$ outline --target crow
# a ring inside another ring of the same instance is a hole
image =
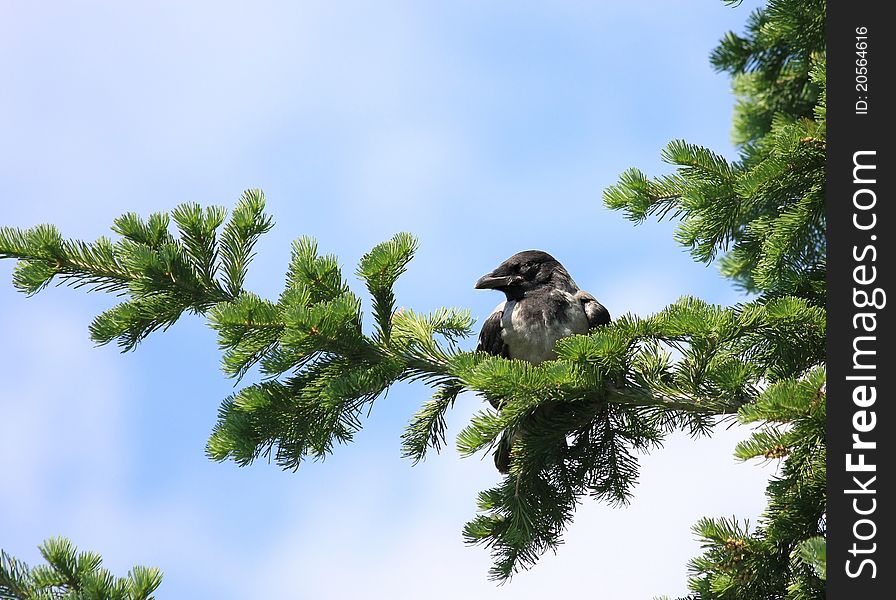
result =
[[[548,253],[537,250],[528,250],[513,255],[475,283],[475,289],[495,289],[503,292],[506,297],[486,320],[481,330],[477,350],[506,358],[523,360],[536,364],[557,358],[553,348],[558,340],[567,336],[586,333],[592,328],[611,323],[609,311],[590,294],[579,289],[566,269]],[[495,464],[500,473],[509,473],[511,447],[514,439],[504,434],[495,453]]]

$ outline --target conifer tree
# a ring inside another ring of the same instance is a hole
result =
[[[222,208],[186,204],[144,219],[129,212],[113,222],[117,240],[70,241],[48,224],[25,230],[0,228],[0,257],[17,259],[13,285],[31,295],[54,281],[125,296],[127,300],[98,316],[90,326],[91,339],[130,350],[152,332],[169,327],[186,312],[204,315],[217,333],[224,373],[238,380],[255,368],[264,378],[224,399],[207,447],[209,458],[246,465],[267,456],[285,469],[297,469],[305,459],[325,456],[358,432],[369,405],[399,381],[424,381],[435,391],[411,419],[402,439],[403,454],[416,463],[445,445],[445,415],[462,391],[472,391],[490,401],[457,436],[456,447],[464,457],[492,450],[505,432],[526,424],[526,435],[514,437],[510,474],[478,497],[479,513],[464,527],[466,541],[490,548],[494,558],[491,577],[502,582],[557,547],[578,503],[586,496],[613,504],[626,504],[639,471],[635,453],[660,448],[667,433],[678,430],[706,436],[721,417],[759,426],[735,451],[738,458],[782,461],[767,490],[768,507],[755,528],[734,518],[704,518],[694,528],[706,551],[690,562],[692,598],[821,598],[824,592],[825,478],[825,251],[824,184],[825,138],[824,3],[818,0],[774,0],[751,15],[744,35],[727,34],[710,58],[717,69],[731,74],[738,101],[733,125],[740,156],[731,161],[706,148],[676,139],[662,153],[672,172],[652,178],[633,168],[604,193],[604,203],[637,223],[649,217],[678,219],[676,238],[700,262],[717,261],[723,274],[752,295],[749,301],[727,308],[687,296],[651,316],[626,314],[592,333],[559,340],[556,360],[537,365],[463,350],[459,342],[473,332],[468,311],[444,308],[427,314],[397,309],[393,286],[415,254],[417,239],[403,232],[366,253],[356,270],[372,300],[371,327],[362,327],[361,301],[348,286],[335,256],[320,254],[314,239],[295,241],[284,289],[277,299],[264,299],[243,288],[256,240],[273,226],[260,191],[245,191],[228,218]]]

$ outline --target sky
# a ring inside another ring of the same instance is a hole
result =
[[[474,280],[520,249],[548,250],[615,315],[654,313],[686,293],[726,306],[745,300],[713,267],[695,263],[673,239],[674,222],[634,224],[602,206],[601,192],[631,165],[653,174],[668,172],[659,151],[677,137],[735,157],[729,134],[734,101],[727,76],[712,71],[707,56],[726,30],[741,31],[754,1],[734,8],[706,1],[550,2],[70,2],[51,3],[0,1],[0,225],[22,227],[52,221],[70,238],[95,239],[123,212],[161,212],[187,201],[231,207],[245,188],[263,188],[277,225],[259,244],[246,287],[272,298],[281,290],[292,238],[311,234],[324,252],[337,254],[354,290],[363,297],[363,285],[351,276],[358,260],[369,248],[403,230],[418,235],[421,250],[395,288],[399,304],[422,312],[445,306],[467,307],[481,323],[501,297],[495,292],[473,290]],[[235,387],[221,372],[214,334],[200,318],[190,316],[126,354],[90,342],[86,325],[115,298],[54,286],[30,299],[12,289],[11,260],[0,264],[0,548],[32,564],[40,563],[37,544],[58,534],[103,555],[105,566],[121,576],[134,564],[159,566],[165,573],[158,598],[526,598],[563,597],[645,598],[686,593],[686,561],[700,552],[690,527],[704,515],[756,519],[765,506],[764,486],[777,465],[736,462],[732,450],[748,429],[721,426],[710,439],[673,435],[664,448],[642,458],[640,480],[629,507],[613,508],[585,499],[559,550],[501,587],[488,580],[489,552],[463,544],[461,526],[475,514],[475,494],[499,480],[490,457],[460,459],[451,446],[416,466],[400,456],[400,433],[429,392],[423,385],[400,384],[377,402],[356,441],[292,473],[262,461],[248,467],[209,461],[203,451],[220,403]],[[455,435],[483,403],[467,393],[449,416],[449,435]]]

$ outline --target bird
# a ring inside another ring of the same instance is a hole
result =
[[[548,253],[540,250],[526,250],[515,254],[503,262],[496,268],[476,281],[474,288],[499,290],[506,295],[482,325],[476,351],[537,364],[557,358],[554,348],[558,339],[577,334],[583,334],[596,327],[609,324],[611,320],[609,312],[593,295],[580,289],[562,264]],[[510,470],[510,449],[520,431],[512,436],[503,435],[494,457],[497,469],[505,475]],[[492,405],[500,411],[500,405]]]

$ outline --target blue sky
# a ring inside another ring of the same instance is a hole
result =
[[[155,2],[3,3],[0,16],[0,224],[23,227],[53,221],[67,237],[96,239],[121,212],[168,210],[185,201],[231,206],[244,188],[262,187],[278,226],[261,241],[247,286],[269,298],[280,292],[292,238],[316,236],[323,251],[336,253],[350,278],[360,255],[401,229],[419,236],[421,251],[397,286],[398,303],[421,311],[443,306],[468,307],[481,321],[500,299],[496,293],[472,290],[473,281],[519,249],[547,249],[615,315],[652,313],[686,293],[727,305],[744,299],[712,266],[697,265],[672,239],[673,223],[633,225],[602,206],[601,191],[630,165],[661,174],[660,149],[678,137],[734,156],[728,137],[733,103],[728,78],[711,70],[707,56],[725,30],[740,30],[755,2],[733,10],[720,2],[514,2]],[[35,564],[39,541],[57,534],[104,555],[106,565],[121,575],[133,564],[157,565],[165,571],[160,598],[504,598],[579,597],[585,591],[614,599],[685,593],[687,560],[700,550],[689,529],[702,516],[756,517],[764,507],[763,484],[775,467],[736,463],[731,454],[744,429],[720,429],[711,440],[673,436],[665,448],[645,458],[632,506],[616,510],[586,500],[559,551],[501,588],[487,581],[488,552],[463,546],[460,527],[474,514],[476,493],[498,479],[489,457],[460,460],[451,448],[415,467],[400,457],[399,433],[428,392],[422,385],[399,385],[376,404],[363,432],[322,463],[308,463],[295,474],[261,462],[248,468],[209,462],[202,453],[220,402],[234,387],[220,372],[214,335],[200,319],[188,317],[127,355],[89,342],[86,324],[114,299],[55,287],[29,300],[10,286],[11,262],[0,263],[0,469],[0,547]],[[448,421],[455,435],[482,402],[467,394]]]

